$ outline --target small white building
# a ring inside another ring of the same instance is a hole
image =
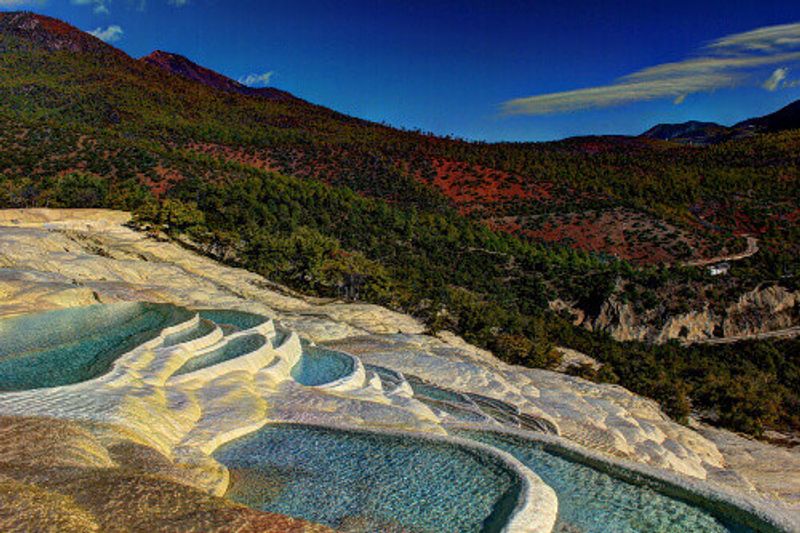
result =
[[[726,262],[722,262],[724,263],[720,263],[708,266],[707,269],[710,275],[715,276],[723,275],[728,273],[730,269],[730,264]]]

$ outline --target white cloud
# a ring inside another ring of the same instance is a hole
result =
[[[108,43],[115,42],[121,39],[124,34],[124,32],[120,26],[116,25],[111,25],[104,29],[99,27],[92,31],[87,32],[101,40]]]
[[[73,5],[90,6],[95,14],[110,14],[110,9],[109,7],[113,0],[70,0]],[[39,6],[47,3],[47,0],[0,0],[0,9],[7,8],[18,8],[28,6]],[[182,7],[190,4],[190,0],[166,0],[167,4],[177,7]],[[142,11],[146,9],[147,0],[128,0],[130,4],[135,2],[137,10]]]
[[[663,98],[673,98],[676,103],[681,103],[688,94],[713,90],[718,88],[735,86],[738,81],[737,76],[721,74],[705,74],[644,81],[631,81],[605,86],[536,96],[511,100],[503,104],[504,111],[508,114],[524,114],[537,115],[571,111],[595,107],[609,107],[637,101],[642,101]]]
[[[797,47],[800,43],[800,23],[766,27],[721,38],[711,43],[708,48],[729,52],[753,51],[768,52],[781,49]]]
[[[44,4],[44,0],[0,0],[0,8],[16,8],[26,6],[35,6]]]
[[[76,5],[81,5],[92,6],[94,13],[99,14],[107,14],[110,12],[106,0],[72,0],[72,3]]]
[[[768,79],[764,81],[762,87],[769,91],[775,91],[781,84],[785,79],[788,73],[789,68],[779,68],[775,69]]]
[[[643,69],[617,79],[614,83],[604,86],[518,98],[503,103],[502,108],[505,114],[538,115],[620,105],[632,102],[665,98],[672,98],[675,104],[680,104],[691,94],[736,86],[751,78],[753,74],[773,65],[800,62],[800,23],[762,28],[748,32],[727,36],[712,42],[702,49],[698,55],[681,61],[666,63]],[[789,70],[784,68],[775,70],[772,75],[782,76],[779,71],[784,70],[783,76],[774,83],[777,88]]]
[[[265,86],[269,84],[274,73],[272,71],[261,74],[251,74],[242,77],[238,80],[241,84],[252,87],[261,87]]]

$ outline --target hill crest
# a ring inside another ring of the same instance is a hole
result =
[[[0,34],[5,34],[19,38],[28,43],[48,51],[58,51],[63,50],[75,53],[98,52],[108,52],[126,55],[122,51],[79,29],[63,21],[50,17],[29,12],[0,12]]]
[[[288,92],[270,87],[260,88],[252,88],[228,77],[194,62],[182,55],[161,50],[157,50],[139,60],[171,73],[225,92],[261,97],[276,100],[297,99]]]

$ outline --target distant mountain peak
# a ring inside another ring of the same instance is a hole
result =
[[[214,88],[225,92],[262,97],[275,100],[297,100],[290,93],[273,88],[252,88],[217,72],[202,66],[179,54],[157,50],[139,60],[171,73]]]
[[[761,133],[771,133],[800,128],[800,99],[773,113],[760,117],[748,119],[729,127],[710,122],[690,121],[682,123],[672,124],[666,123],[657,125],[645,132],[640,137],[652,139],[656,139],[686,144],[699,145],[713,144],[732,139],[750,136]]]
[[[9,35],[20,39],[37,47],[50,51],[64,50],[77,53],[82,52],[113,51],[118,53],[122,52],[91,35],[69,24],[57,19],[29,12],[0,12],[0,35]]]
[[[747,129],[753,130],[757,132],[777,132],[792,129],[800,128],[800,100],[791,103],[777,111],[762,117],[746,120],[735,125],[734,128]]]
[[[711,122],[705,122],[692,120],[684,123],[666,123],[658,124],[641,135],[646,138],[680,142],[688,144],[706,144],[717,141],[728,133],[728,128],[719,124]]]

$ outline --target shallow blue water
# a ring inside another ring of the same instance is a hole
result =
[[[354,371],[354,363],[352,358],[340,352],[321,347],[303,343],[303,350],[301,358],[291,371],[291,375],[297,382],[307,386],[317,386],[332,382],[347,376]]]
[[[375,532],[450,532],[497,531],[506,521],[517,502],[519,479],[495,458],[446,444],[419,439],[291,425],[268,426],[260,431],[227,444],[214,453],[214,457],[230,469],[233,480],[226,497],[254,508],[300,517],[344,531]]]
[[[730,532],[743,533],[753,530],[733,521],[723,521],[705,509],[665,495],[648,486],[633,484],[614,477],[599,470],[567,459],[557,454],[548,452],[541,444],[518,437],[477,431],[462,431],[455,434],[487,444],[510,453],[533,471],[557,492],[559,504],[559,514],[556,532],[607,533],[660,533]]]
[[[221,326],[227,326],[231,329],[238,331],[249,329],[265,323],[268,319],[260,315],[243,311],[231,310],[208,309],[208,310],[198,310],[199,315],[203,318],[211,321]]]
[[[259,334],[248,334],[231,339],[221,346],[215,349],[188,360],[174,375],[180,375],[206,368],[226,361],[231,360],[259,349],[267,343],[266,338]]]
[[[209,334],[215,329],[215,325],[213,322],[206,320],[200,320],[197,325],[167,336],[165,338],[162,346],[169,347],[194,340],[205,336]]]
[[[95,378],[109,371],[114,361],[122,354],[155,337],[164,329],[190,319],[192,312],[171,305],[143,303],[122,303],[110,305],[98,305],[16,317],[0,320],[0,391],[16,391],[73,384]]]

